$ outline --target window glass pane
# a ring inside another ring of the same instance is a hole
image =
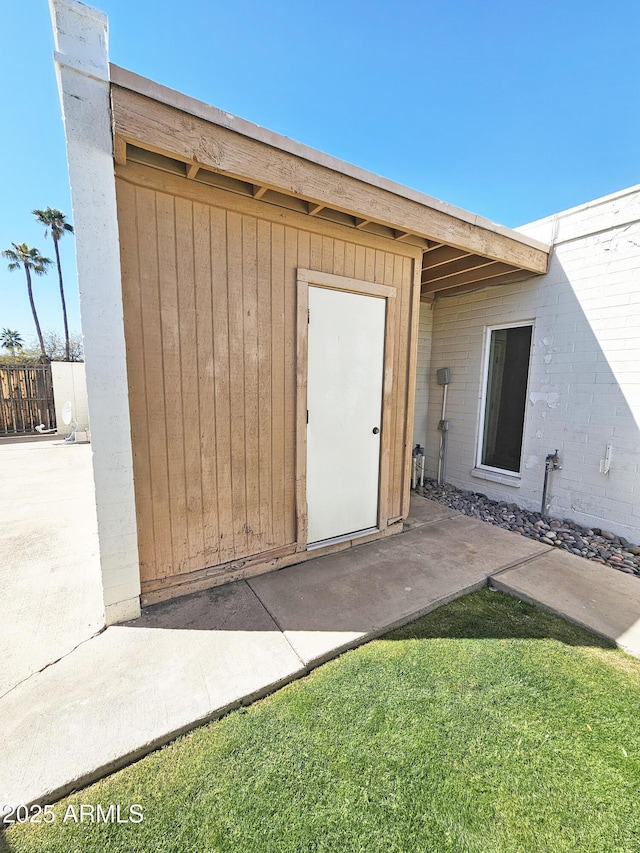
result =
[[[514,328],[493,330],[491,335],[481,464],[513,472],[519,472],[523,433],[532,327],[524,326]]]

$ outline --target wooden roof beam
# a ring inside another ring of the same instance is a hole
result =
[[[262,185],[257,185],[253,184],[253,198],[258,199],[262,198],[269,188],[269,187]]]
[[[300,146],[296,154],[286,149],[294,144],[275,134],[234,121],[214,109],[123,70],[112,68],[111,98],[114,132],[128,142],[166,156],[189,162],[199,162],[202,166],[261,188],[267,187],[298,198],[313,197],[315,202],[358,218],[438,242],[537,273],[547,272],[548,246],[473,215],[368,174]]]
[[[187,164],[186,177],[191,180],[195,179],[200,169],[200,164],[196,163]]]
[[[435,293],[462,285],[483,281],[499,277],[516,271],[513,266],[507,264],[496,262],[492,262],[483,267],[454,275],[438,281],[430,281],[422,285],[420,292],[426,294]]]
[[[308,212],[310,216],[314,216],[321,212],[321,211],[325,209],[326,205],[322,204],[321,203],[317,204],[313,202],[309,202],[308,205],[309,209]]]
[[[115,135],[114,140],[114,156],[115,162],[119,165],[126,165],[127,159],[127,142],[118,135]]]
[[[496,263],[489,259],[472,255],[468,255],[451,262],[432,268],[428,268],[422,272],[422,280],[424,283],[431,282],[440,282],[458,274],[473,270],[478,270]]]
[[[436,250],[432,249],[426,251],[423,257],[423,270],[436,267],[464,257],[470,257],[471,253],[449,246],[439,246]]]
[[[471,283],[440,291],[434,294],[433,297],[444,298],[451,296],[461,295],[465,293],[474,292],[482,289],[515,283],[529,279],[532,275],[529,271],[517,270],[488,280]]]

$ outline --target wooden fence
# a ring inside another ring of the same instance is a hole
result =
[[[56,421],[50,364],[11,366],[4,365],[0,366],[0,435],[15,435],[35,433],[35,427],[42,423],[47,429],[56,428]]]

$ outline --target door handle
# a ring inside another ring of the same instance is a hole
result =
[[[379,434],[380,430],[378,427],[374,427],[372,431],[374,435],[375,435]]]

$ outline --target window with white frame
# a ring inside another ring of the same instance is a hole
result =
[[[520,467],[533,325],[529,322],[515,325],[487,328],[484,383],[477,465],[486,468],[513,473],[520,473]]]

